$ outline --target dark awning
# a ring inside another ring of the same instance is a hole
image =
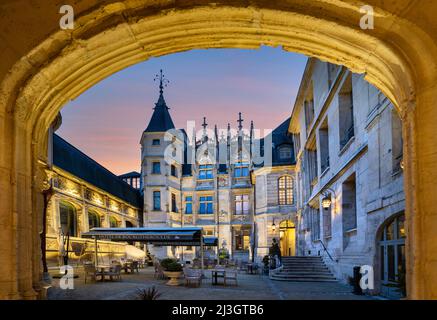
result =
[[[202,228],[198,227],[184,227],[180,228],[94,228],[89,231],[80,235],[85,238],[94,238],[99,240],[124,241],[131,241],[144,242],[158,245],[173,246],[201,246],[201,234]],[[217,245],[217,237],[212,240],[210,238],[204,238],[204,244],[207,246],[212,246]]]

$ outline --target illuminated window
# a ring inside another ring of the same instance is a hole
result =
[[[73,237],[77,236],[77,225],[76,210],[74,206],[69,203],[65,202],[60,202],[59,208],[60,212],[60,220],[62,232],[65,235],[69,235]]]
[[[406,266],[405,257],[405,215],[403,214],[392,218],[388,222],[384,227],[381,234],[379,243],[380,247],[380,265],[381,279],[383,284],[395,284],[399,282],[401,276],[405,276],[405,264]]]
[[[243,228],[238,230],[238,229],[234,231],[234,240],[235,250],[238,251],[245,251],[249,250],[250,242],[250,229],[246,228]]]
[[[211,196],[201,196],[200,199],[199,214],[212,214],[213,212],[213,197]]]
[[[115,228],[119,227],[119,223],[117,219],[115,217],[111,216],[109,220],[110,224],[110,228]]]
[[[204,228],[203,231],[203,235],[206,236],[213,236],[214,234],[214,233],[213,229],[208,229]]]
[[[245,214],[249,214],[249,195],[245,194],[247,195],[236,195],[235,198],[235,214],[238,215]]]
[[[245,177],[249,176],[249,164],[246,162],[239,162],[235,164],[234,169],[234,177]]]
[[[211,165],[200,165],[199,168],[199,179],[213,179],[213,166]]]
[[[95,212],[93,211],[89,211],[88,214],[89,229],[96,228],[100,227],[100,219],[99,215]]]
[[[292,190],[292,178],[289,176],[284,176],[279,178],[278,182],[279,196],[279,204],[282,205],[291,205],[293,201]]]

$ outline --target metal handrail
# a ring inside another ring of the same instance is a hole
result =
[[[338,263],[338,260],[334,260],[333,258],[327,249],[323,241],[321,239],[319,240],[323,247],[325,252],[326,252],[329,258],[334,262]]]

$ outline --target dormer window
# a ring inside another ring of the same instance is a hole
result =
[[[155,146],[159,146],[160,144],[160,139],[153,139],[152,141],[152,145]]]
[[[292,148],[289,146],[283,146],[279,148],[279,158],[282,160],[290,159],[292,156]]]

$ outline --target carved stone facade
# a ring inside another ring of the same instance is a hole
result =
[[[437,252],[436,247],[437,209],[434,202],[437,173],[437,146],[435,142],[437,82],[436,77],[437,63],[436,18],[437,2],[412,0],[383,2],[379,0],[366,0],[375,10],[375,23],[379,31],[362,30],[359,23],[361,2],[350,0],[332,0],[282,1],[270,2],[254,0],[249,7],[246,1],[221,1],[193,0],[185,2],[154,2],[147,0],[132,1],[121,6],[114,5],[119,0],[110,0],[97,4],[93,1],[84,1],[75,11],[76,22],[74,32],[59,29],[59,16],[54,8],[58,5],[57,1],[47,0],[39,6],[38,15],[26,9],[28,4],[22,1],[9,2],[7,15],[0,21],[3,39],[1,43],[2,67],[0,71],[0,184],[2,198],[0,202],[0,256],[0,298],[36,298],[41,290],[41,264],[39,236],[43,206],[40,184],[35,180],[47,166],[47,130],[56,115],[67,102],[115,72],[150,58],[196,48],[257,48],[261,45],[280,46],[285,50],[303,53],[340,65],[362,74],[388,97],[400,112],[404,133],[405,167],[404,172],[406,205],[407,241],[407,280],[409,299],[437,298]],[[165,41],[149,35],[159,32]],[[14,25],[14,32],[7,31]]]
[[[94,227],[111,227],[110,221],[116,221],[118,227],[126,227],[126,223],[135,226],[139,226],[139,208],[119,198],[60,168],[54,166],[51,172],[53,193],[50,199],[47,210],[47,243],[46,247],[48,267],[56,267],[61,264],[61,247],[66,245],[62,241],[62,236],[70,235],[70,244],[69,251],[71,251],[69,263],[73,265],[87,260],[94,261],[94,240],[80,238],[81,233],[90,231],[90,223],[94,224]],[[125,256],[125,244],[98,240],[99,261],[103,262]],[[83,248],[83,252],[77,252],[78,247]]]
[[[218,248],[209,249],[208,254],[217,258],[217,249],[225,248],[231,258],[248,261],[251,257],[259,261],[267,254],[272,237],[268,238],[264,235],[269,227],[269,223],[262,223],[267,217],[269,222],[276,217],[279,224],[285,218],[294,216],[295,209],[292,205],[278,207],[278,179],[282,176],[292,177],[293,173],[292,139],[287,133],[289,119],[285,121],[266,138],[255,140],[253,122],[250,130],[244,130],[242,124],[242,114],[238,116],[239,130],[231,130],[230,125],[219,134],[217,127],[213,130],[207,130],[206,118],[204,120],[203,129],[196,133],[194,129],[190,140],[185,131],[175,129],[165,101],[161,85],[159,98],[149,123],[141,138],[142,167],[141,171],[144,200],[144,224],[151,227],[158,226],[201,226],[205,235],[218,237]],[[151,252],[161,258],[175,255],[189,261],[200,254],[194,247],[174,249],[162,247],[150,246]],[[261,168],[270,181],[264,184],[257,181],[258,191],[275,199],[269,201],[268,206],[259,207],[255,198],[255,187],[254,180]],[[270,147],[273,152],[265,152],[262,163],[258,164],[254,156],[260,152],[261,144],[266,151]],[[279,228],[275,236],[280,237]],[[276,172],[271,176],[268,171]],[[293,189],[291,183],[288,188]]]

